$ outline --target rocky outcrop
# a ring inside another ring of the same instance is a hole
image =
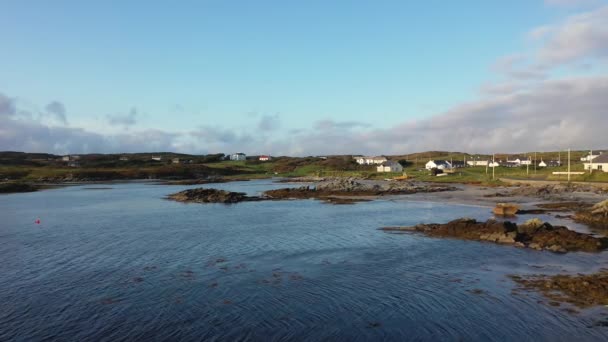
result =
[[[345,197],[362,196],[376,196],[400,194],[410,194],[424,192],[452,191],[458,189],[451,186],[435,185],[412,183],[406,182],[402,183],[392,182],[388,184],[365,184],[351,178],[343,178],[319,183],[315,186],[304,186],[296,188],[287,188],[265,191],[265,196],[275,199],[291,198],[300,199],[316,198],[321,199],[339,196]]]
[[[198,189],[191,189],[182,191],[168,196],[169,199],[181,202],[204,203],[236,203],[246,201],[255,201],[262,200],[262,198],[248,196],[244,193],[236,192],[232,192],[214,189],[196,188]]]
[[[582,308],[599,305],[608,305],[608,271],[603,271],[598,273],[592,274],[564,275],[554,275],[550,276],[544,275],[536,275],[524,277],[514,275],[510,277],[523,289],[539,291],[546,297],[557,302],[566,302]]]
[[[587,224],[591,226],[599,228],[608,229],[608,200],[605,200],[594,205],[590,208],[579,211],[573,217],[575,221]]]
[[[11,182],[7,182],[5,183],[0,183],[0,193],[11,193],[30,192],[34,192],[40,189],[39,188],[38,186],[27,183]]]
[[[572,231],[566,227],[558,226],[553,226],[548,223],[539,223],[533,219],[526,224],[518,225],[509,221],[501,222],[490,220],[483,222],[477,222],[476,220],[463,218],[443,224],[422,224],[411,227],[385,227],[380,229],[388,231],[408,231],[419,232],[431,237],[450,238],[455,238],[478,241],[485,241],[516,246],[562,253],[574,251],[597,252],[608,248],[608,238],[600,238]]]
[[[539,197],[545,199],[560,199],[576,192],[583,192],[601,194],[607,193],[607,190],[596,186],[570,183],[572,184],[548,184],[540,186],[525,185],[521,185],[507,193],[506,196],[524,196]]]

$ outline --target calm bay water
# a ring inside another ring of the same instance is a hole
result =
[[[433,239],[410,234],[388,234],[375,229],[384,226],[446,221],[463,216],[488,219],[489,208],[387,199],[347,206],[334,206],[312,200],[240,203],[235,205],[178,203],[163,199],[170,193],[197,186],[169,186],[140,183],[125,183],[68,187],[34,193],[0,196],[0,341],[169,340],[461,340],[536,341],[607,340],[608,328],[593,325],[599,319],[606,319],[607,310],[600,308],[573,314],[537,301],[545,299],[534,293],[512,295],[513,284],[505,275],[518,274],[591,271],[607,264],[606,254],[573,253],[561,255],[466,241]],[[286,186],[266,180],[212,185],[208,186],[255,194],[267,189]]]

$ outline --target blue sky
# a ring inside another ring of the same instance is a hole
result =
[[[491,99],[486,89],[505,87],[513,78],[507,69],[513,60],[522,60],[527,74],[538,71],[544,75],[511,86],[520,91],[536,87],[539,79],[546,82],[573,77],[597,77],[605,74],[604,42],[600,34],[599,46],[563,63],[564,56],[534,59],[558,34],[556,29],[551,37],[531,38],[536,29],[553,25],[567,25],[570,18],[587,13],[602,12],[606,3],[600,0],[438,1],[134,1],[5,1],[0,2],[0,92],[17,110],[9,119],[23,125],[29,119],[50,129],[82,130],[96,135],[93,142],[48,141],[30,145],[13,141],[7,133],[0,141],[0,149],[45,149],[57,152],[110,152],[114,149],[166,148],[196,153],[243,149],[250,153],[277,153],[294,154],[321,153],[320,149],[306,149],[307,139],[323,139],[314,132],[333,130],[326,135],[358,134],[361,140],[418,122],[429,123],[464,105]],[[154,132],[163,136],[168,145],[125,145],[118,140],[147,141],[138,135]],[[63,119],[57,120],[47,108],[52,101],[61,104]],[[391,147],[386,153],[428,147],[402,143]],[[354,152],[383,153],[380,146],[358,146]],[[345,148],[328,148],[327,153],[349,153]],[[594,23],[603,34],[606,29],[595,19]],[[295,135],[306,135],[299,141],[293,141]],[[47,130],[49,137],[59,135]]]

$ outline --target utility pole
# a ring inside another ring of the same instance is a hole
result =
[[[485,162],[486,166],[486,175],[488,175],[488,167],[489,161],[486,160],[486,164]]]
[[[568,149],[568,184],[570,184],[570,149]]]
[[[536,174],[536,165],[537,161],[536,152],[534,152],[534,174]]]
[[[495,166],[496,168],[495,161],[495,154],[493,154],[493,164],[492,168],[493,172],[492,177],[493,181],[495,178]]]
[[[592,174],[592,167],[593,161],[592,163],[593,158],[593,154],[592,150],[590,150],[589,161],[589,170],[590,172],[588,173]]]

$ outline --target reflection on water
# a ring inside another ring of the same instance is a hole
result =
[[[0,197],[0,301],[0,340],[291,340],[379,340],[571,340],[575,338],[602,340],[608,336],[607,327],[591,327],[604,310],[569,314],[562,308],[540,304],[538,294],[512,295],[513,285],[505,274],[572,271],[590,271],[606,264],[607,256],[576,253],[560,255],[474,242],[434,239],[408,234],[387,234],[375,229],[382,226],[410,225],[422,222],[441,222],[463,216],[485,219],[490,215],[487,208],[385,199],[348,206],[334,206],[312,200],[240,203],[236,205],[206,204],[185,204],[164,200],[166,194],[197,186],[171,186],[130,183],[90,187],[82,186]],[[253,181],[206,186],[256,194],[266,189],[286,186],[265,181]]]

